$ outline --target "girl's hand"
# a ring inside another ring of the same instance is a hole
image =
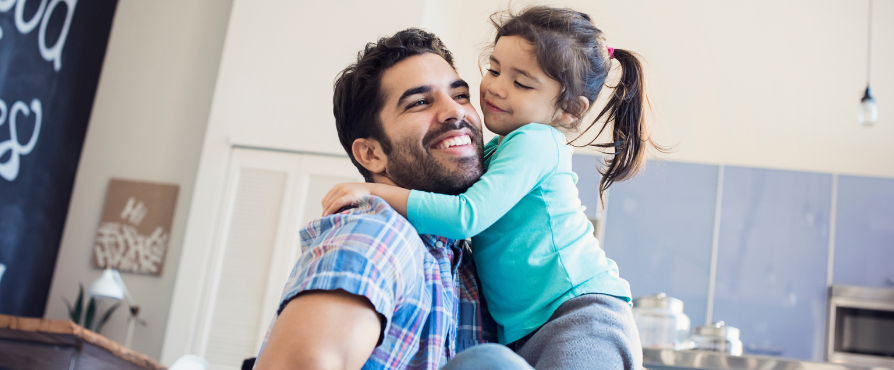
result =
[[[354,203],[360,200],[362,197],[372,195],[372,187],[376,184],[364,183],[343,183],[335,186],[325,195],[322,201],[323,211],[323,217],[336,213],[341,209]]]

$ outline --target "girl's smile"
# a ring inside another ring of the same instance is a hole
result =
[[[498,113],[508,113],[506,110],[502,109],[488,100],[483,98],[482,97],[484,104],[483,103],[483,108],[485,107],[489,110],[491,110]]]

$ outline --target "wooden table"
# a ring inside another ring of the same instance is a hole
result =
[[[0,315],[0,370],[44,370],[63,369],[68,370],[89,369],[106,370],[119,369],[162,370],[166,369],[142,354],[135,352],[100,335],[68,321],[39,319],[4,315]]]

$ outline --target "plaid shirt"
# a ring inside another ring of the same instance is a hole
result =
[[[291,299],[303,291],[342,289],[350,293],[366,297],[386,320],[381,342],[375,349],[362,369],[438,369],[459,352],[478,343],[495,342],[496,324],[488,313],[480,293],[475,266],[466,240],[457,241],[430,235],[418,235],[409,222],[378,197],[366,197],[353,208],[334,215],[314,220],[301,230],[302,254],[292,271],[283,293],[277,316]],[[261,352],[276,321],[275,317],[268,330]]]

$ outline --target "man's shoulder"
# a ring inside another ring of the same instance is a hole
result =
[[[300,232],[302,244],[304,248],[334,240],[343,240],[348,239],[356,241],[366,240],[370,242],[394,244],[405,244],[415,246],[423,246],[422,241],[416,231],[409,222],[386,202],[377,196],[368,196],[335,214],[315,219],[307,224]]]

